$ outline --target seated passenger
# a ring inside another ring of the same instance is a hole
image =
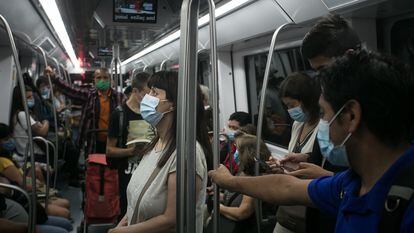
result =
[[[13,100],[10,119],[10,126],[13,131],[13,136],[16,142],[16,149],[18,156],[15,157],[17,163],[22,167],[27,144],[28,144],[28,140],[26,116],[24,109],[20,88],[16,86],[13,91]],[[31,109],[35,106],[35,102],[32,91],[30,87],[26,87],[26,94],[25,96],[30,113],[30,126],[32,130],[34,136],[40,136],[46,138],[48,134],[49,122],[45,120],[41,122],[36,120],[32,114]],[[35,159],[37,162],[46,163],[46,155],[44,151],[34,142],[34,149]]]
[[[33,78],[27,73],[24,73],[23,75],[24,85],[30,87],[32,91],[32,95],[34,99],[35,104],[32,108],[32,113],[34,117],[40,121],[46,120],[48,119],[42,118],[44,116],[42,112],[42,104],[43,106],[42,96],[38,88],[35,86]]]
[[[414,163],[414,148],[412,144],[414,136],[414,109],[409,107],[414,97],[414,78],[411,72],[402,64],[390,58],[364,50],[350,52],[319,72],[322,94],[319,101],[323,114],[318,129],[319,139],[328,145],[336,165],[341,165],[343,161],[348,161],[351,169],[333,176],[327,176],[312,180],[305,180],[285,175],[275,175],[256,177],[233,177],[224,166],[210,173],[211,178],[221,187],[282,205],[292,205],[299,204],[317,207],[333,216],[338,217],[335,232],[411,232],[414,227],[414,205],[412,205],[412,191],[406,196],[398,190],[411,190],[413,186],[412,174]]]
[[[154,134],[152,127],[141,116],[140,104],[144,96],[149,93],[150,90],[147,85],[150,75],[147,73],[137,73],[132,81],[132,92],[129,99],[124,104],[111,114],[110,122],[108,132],[107,149],[106,151],[107,159],[111,167],[118,169],[119,185],[119,193],[121,213],[121,217],[125,215],[126,212],[127,202],[126,190],[131,177],[139,162],[142,157],[141,153],[143,148],[147,143],[143,141],[131,145],[127,148],[126,143],[135,139],[151,140],[153,138]]]
[[[27,178],[23,175],[23,171],[14,162],[11,155],[13,154],[14,148],[14,141],[12,138],[11,131],[7,125],[0,123],[0,174],[4,175],[10,182],[21,187],[23,186],[23,180]],[[70,210],[69,212],[70,205],[68,200],[63,198],[51,197],[48,203],[49,203],[47,211],[48,214],[53,215],[59,216],[70,219]],[[37,187],[42,187],[46,184],[39,180],[37,183]],[[32,186],[28,183],[26,189],[30,190]],[[39,170],[39,166],[35,166],[38,172]],[[37,172],[40,176],[43,173]],[[40,178],[43,180],[43,177]],[[35,177],[38,178],[38,176]]]
[[[220,204],[220,233],[232,233],[230,232],[239,233],[248,232],[250,233],[257,232],[254,203],[254,199],[248,196],[239,193],[225,192],[224,197],[224,202]],[[235,159],[239,166],[239,176],[255,176],[255,171],[256,137],[251,135],[244,134],[237,137],[236,140],[236,145],[237,149],[235,155]],[[261,161],[267,161],[271,155],[271,153],[263,142],[261,142],[260,157]],[[261,232],[273,232],[274,224],[267,229],[261,228]],[[268,172],[265,166],[260,166],[260,173],[262,174]],[[208,227],[207,225],[207,232],[212,232],[212,222],[211,220]],[[269,207],[267,204],[263,206]],[[269,208],[263,208],[267,210]],[[274,212],[270,214],[274,215]]]
[[[54,121],[53,114],[53,109],[51,97],[51,88],[49,84],[49,79],[44,76],[40,76],[36,81],[36,86],[39,91],[40,91],[42,99],[42,101],[38,103],[35,100],[35,105],[38,104],[41,105],[41,110],[42,118],[40,119],[47,119],[49,122],[51,126],[53,126],[52,122]]]
[[[177,124],[178,72],[160,71],[151,76],[148,85],[151,89],[150,94],[145,95],[141,102],[140,111],[143,118],[156,129],[157,135],[143,153],[144,155],[137,168],[132,175],[127,191],[128,202],[127,213],[116,228],[109,231],[110,233],[123,232],[165,232],[174,231],[176,224],[176,202],[177,188],[176,177],[177,161],[176,146]],[[205,123],[201,94],[198,87],[197,104],[197,124],[195,169],[196,193],[197,200],[196,207],[196,232],[201,233],[203,228],[203,206],[206,198],[207,170],[211,165],[207,166],[212,152]]]
[[[235,134],[239,128],[252,123],[251,115],[245,112],[235,112],[231,114],[227,123],[227,127],[225,130],[226,140],[221,142],[220,159],[220,163],[224,164],[228,168],[232,171],[233,174],[237,174],[238,170],[238,166],[235,162],[233,158],[236,148],[234,144]]]

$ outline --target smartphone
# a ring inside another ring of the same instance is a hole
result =
[[[285,162],[282,167],[282,169],[288,172],[291,172],[299,169],[299,165],[298,163],[286,162]]]

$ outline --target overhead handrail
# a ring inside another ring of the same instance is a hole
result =
[[[260,146],[262,133],[263,119],[264,112],[265,108],[265,104],[267,88],[269,77],[270,67],[272,60],[273,55],[276,44],[277,38],[279,34],[286,26],[294,24],[295,23],[289,22],[283,24],[277,28],[273,34],[268,54],[266,66],[263,81],[259,109],[258,118],[256,144],[256,161],[261,161],[260,160]],[[256,218],[257,222],[258,232],[260,232],[261,223],[262,219],[262,209],[261,202],[258,200],[256,203]],[[261,165],[257,162],[255,164],[255,175],[258,176],[260,172],[259,171],[259,165]]]
[[[68,74],[66,69],[65,68],[61,63],[60,66],[62,68],[64,75],[65,79],[67,82],[67,83],[71,85],[72,83],[70,78]]]
[[[28,193],[23,189],[17,186],[9,184],[1,183],[0,182],[0,187],[11,189],[18,192],[22,193],[27,200],[28,202],[28,207],[29,211],[27,212],[32,213],[33,211],[33,206],[35,206],[32,201]],[[27,231],[28,233],[32,233],[35,232],[35,226],[34,228],[35,222],[32,221],[32,218],[29,217]]]
[[[60,67],[59,63],[56,58],[52,57],[51,59],[54,61],[56,68],[58,72],[59,78],[63,78],[62,75],[61,71],[61,67]]]
[[[147,72],[148,65],[145,65],[143,69],[143,72]]]
[[[7,32],[9,39],[10,45],[12,50],[13,58],[15,63],[17,74],[18,83],[20,88],[22,99],[26,120],[26,125],[29,126],[31,125],[29,111],[27,104],[26,95],[26,90],[22,74],[17,50],[13,36],[9,25],[6,19],[0,14],[0,20]],[[28,154],[30,154],[31,162],[33,164],[35,164],[34,155],[34,149],[33,140],[29,140],[29,149]],[[32,205],[32,213],[30,213],[32,218],[31,223],[32,225],[36,219],[36,205]],[[36,203],[36,188],[32,185],[32,192],[31,199],[32,197],[32,203]],[[35,173],[35,169],[32,169],[32,184],[35,184],[36,182]],[[27,127],[27,131],[28,137],[30,139],[32,138],[32,131],[31,127]]]
[[[48,140],[44,139],[44,138],[39,136],[35,136],[34,138],[33,136],[33,141],[39,141],[45,144],[46,148],[46,185],[45,206],[46,211],[47,209],[49,200],[50,188],[50,162],[49,149],[49,145]],[[35,164],[32,164],[32,169],[35,169]]]
[[[54,122],[55,134],[55,139],[56,149],[58,152],[59,148],[59,142],[58,127],[58,123],[56,107],[54,103],[55,99],[55,97],[53,91],[53,86],[50,75],[48,73],[47,75],[48,81],[51,91],[50,89],[50,93],[52,100],[52,106]],[[40,51],[42,55],[44,62],[46,68],[48,65],[48,63],[45,51],[40,46],[34,45],[34,47]]]
[[[213,164],[214,170],[218,168],[220,162],[220,158],[219,131],[219,101],[218,70],[217,45],[217,35],[215,11],[216,7],[215,6],[214,0],[208,0],[209,6],[209,16],[210,20],[209,23],[210,45],[210,52],[211,74],[212,101],[213,125],[213,138],[212,142],[213,152]],[[219,188],[217,184],[213,183],[213,189],[214,193],[213,200],[214,205],[213,208],[213,232],[218,233],[220,224],[219,221],[220,212],[219,205],[220,201],[219,196]]]
[[[185,233],[191,233],[196,232],[195,215],[196,206],[195,187],[195,159],[196,153],[195,149],[196,143],[196,113],[197,67],[198,25],[198,12],[199,0],[184,0],[181,7],[180,32],[180,46],[178,90],[177,129],[177,197],[176,201],[177,207],[177,227],[176,232]]]

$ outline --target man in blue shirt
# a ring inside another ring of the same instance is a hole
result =
[[[331,177],[324,177],[313,180],[303,180],[287,175],[273,175],[257,177],[234,177],[222,166],[216,170],[209,173],[215,183],[221,187],[281,205],[304,205],[316,207],[338,218],[335,232],[378,232],[380,222],[385,222],[381,218],[387,196],[399,173],[409,167],[414,166],[414,147],[410,144],[414,136],[414,109],[411,102],[414,98],[414,77],[403,65],[389,58],[364,50],[360,51],[352,51],[322,70],[319,75],[322,90],[322,94],[319,101],[323,114],[318,129],[320,136],[326,136],[330,155],[335,161],[348,161],[350,166],[349,170]],[[414,232],[414,205],[411,204],[401,218],[401,222],[393,232]]]

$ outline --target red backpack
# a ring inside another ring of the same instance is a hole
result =
[[[107,165],[105,154],[89,154],[85,180],[85,207],[84,209],[85,219],[88,224],[93,223],[105,223],[117,221],[120,211],[118,177],[118,171],[110,169]]]

